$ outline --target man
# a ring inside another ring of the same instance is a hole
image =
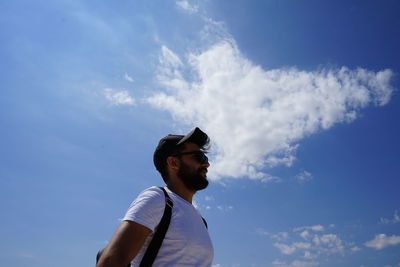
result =
[[[213,247],[205,225],[202,218],[192,204],[193,195],[208,186],[207,169],[210,165],[204,153],[209,142],[208,136],[197,127],[185,136],[181,135],[168,135],[161,139],[154,153],[153,159],[155,167],[160,173],[167,186],[165,189],[173,202],[171,221],[167,232],[152,266],[211,266],[213,255]],[[157,187],[151,187],[143,192],[133,201],[124,218],[99,260],[96,267],[126,267],[131,261],[131,266],[139,266],[144,254],[163,215],[166,202],[163,191]]]

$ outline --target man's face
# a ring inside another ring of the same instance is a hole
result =
[[[207,162],[201,163],[197,161],[195,155],[191,154],[180,155],[180,164],[179,169],[177,175],[188,189],[196,191],[204,189],[208,186],[209,183],[206,177],[207,173],[207,168],[211,165]],[[184,149],[180,152],[186,152],[199,151],[200,149],[198,146],[192,143],[186,143]]]

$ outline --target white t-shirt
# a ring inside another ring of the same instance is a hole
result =
[[[207,230],[200,215],[193,205],[171,191],[167,188],[165,188],[173,202],[173,206],[171,220],[168,230],[155,260],[153,266],[157,267],[161,267],[165,266],[184,267],[192,266],[207,267],[211,266],[213,258],[213,246]],[[144,245],[132,262],[132,266],[139,266],[144,253],[153,236],[154,231],[159,223],[164,212],[165,204],[165,196],[161,189],[155,186],[145,190],[133,201],[125,215],[123,220],[133,221],[147,227],[153,231],[146,240]]]

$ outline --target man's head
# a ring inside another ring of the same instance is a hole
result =
[[[168,135],[161,139],[154,153],[153,159],[155,167],[160,173],[166,183],[168,182],[171,169],[176,170],[176,174],[189,189],[196,190],[204,189],[209,184],[206,178],[207,168],[209,165],[208,160],[204,153],[209,143],[209,139],[206,133],[205,133],[196,127],[185,136],[183,135]]]

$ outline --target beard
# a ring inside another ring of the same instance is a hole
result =
[[[202,171],[207,170],[206,168],[200,168],[196,170],[192,169],[187,165],[181,161],[181,165],[177,175],[179,178],[187,188],[191,190],[198,191],[204,189],[208,186],[209,182],[206,178],[206,177],[201,174]]]

